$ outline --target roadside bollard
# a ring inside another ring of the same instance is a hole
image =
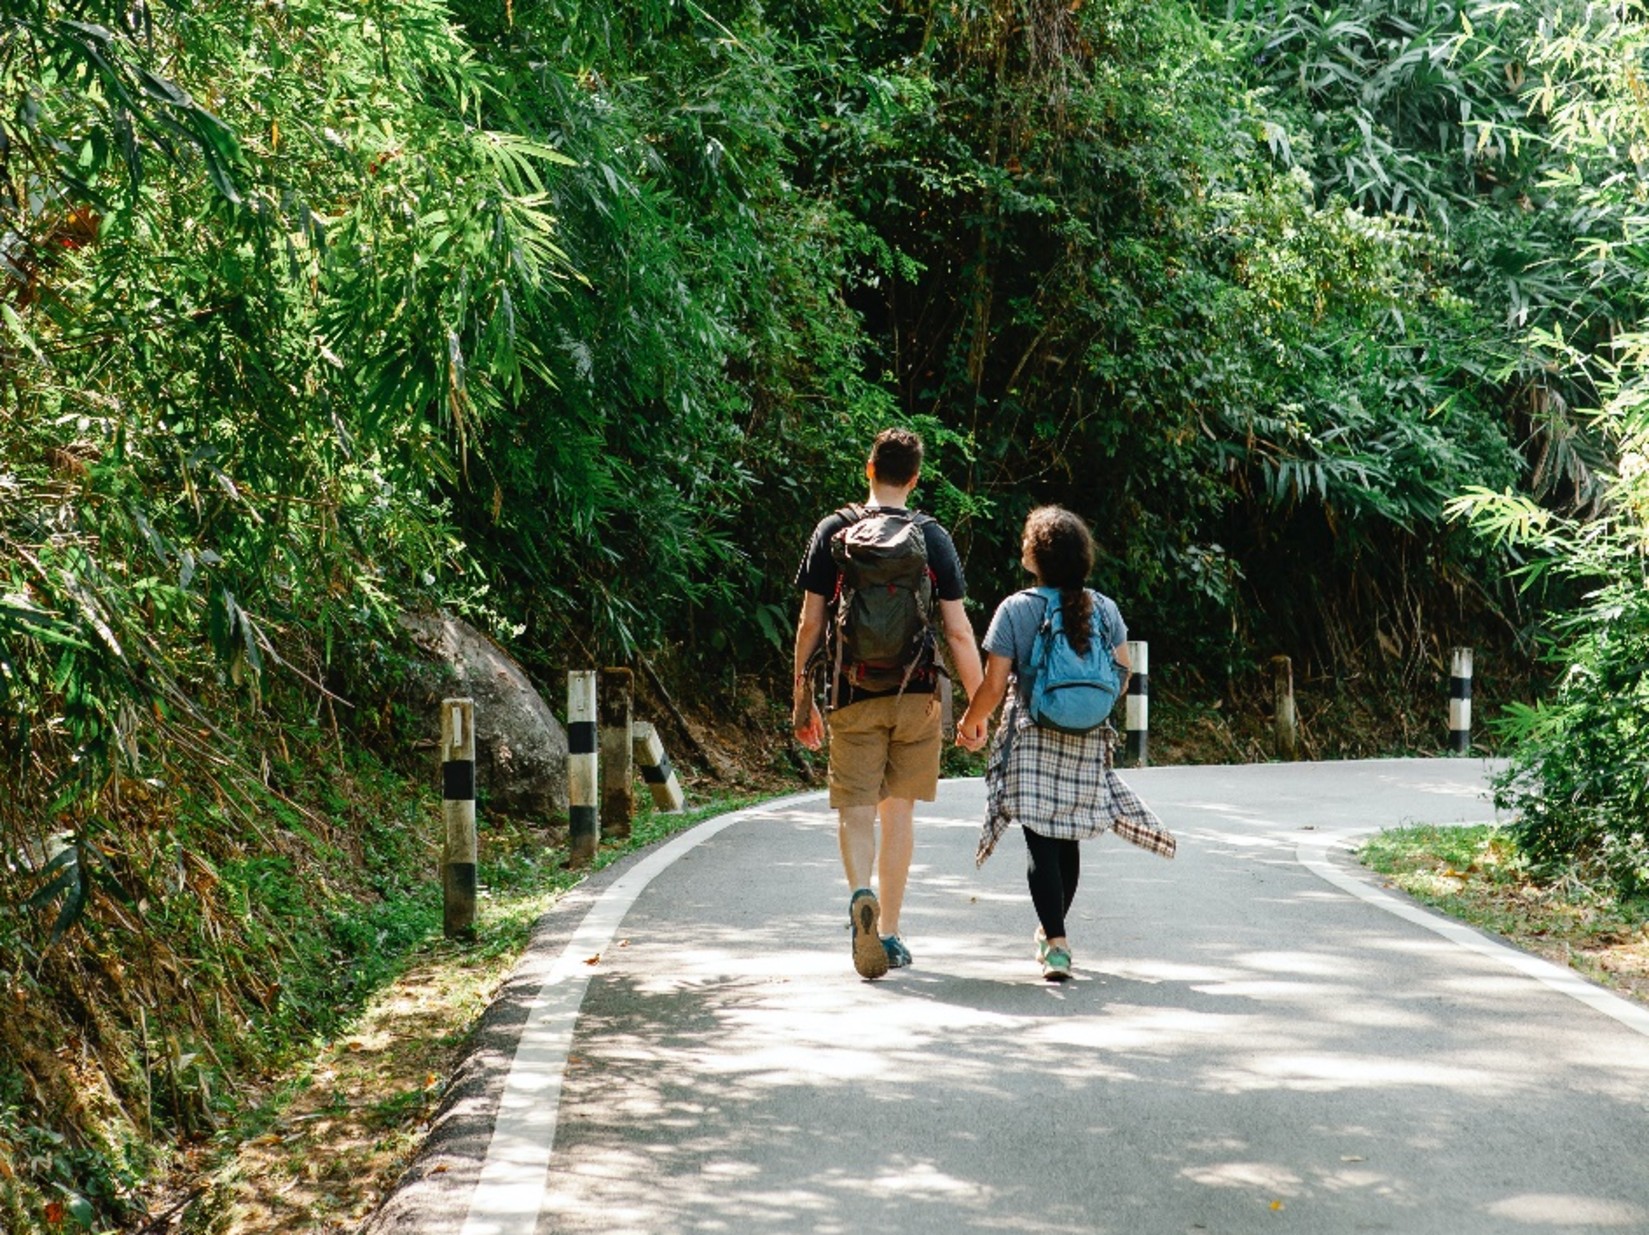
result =
[[[1133,767],[1147,767],[1149,714],[1148,661],[1148,643],[1144,641],[1129,641],[1126,645],[1132,669],[1128,685],[1125,706],[1126,761]]]
[[[594,858],[598,843],[598,813],[597,804],[599,788],[596,711],[597,677],[595,670],[574,670],[568,672],[568,764],[570,816],[569,837],[569,866],[587,865]]]
[[[1449,713],[1449,734],[1451,751],[1458,754],[1469,753],[1471,746],[1471,726],[1473,659],[1473,648],[1457,647],[1451,650]]]
[[[636,722],[632,729],[634,758],[651,793],[656,807],[666,811],[680,811],[684,804],[684,795],[674,770],[654,726],[650,723]]]
[[[608,668],[601,673],[598,704],[599,722],[599,760],[601,791],[600,832],[604,839],[622,839],[630,836],[634,804],[632,787],[634,774],[631,733],[634,680],[632,672],[626,668]]]
[[[478,850],[475,809],[475,745],[473,700],[467,698],[443,700],[441,707],[441,743],[444,838],[442,861],[443,925],[446,938],[473,938],[477,887]]]
[[[1274,698],[1274,717],[1276,752],[1279,759],[1292,760],[1296,757],[1297,727],[1292,675],[1291,660],[1287,655],[1279,655],[1272,658]]]

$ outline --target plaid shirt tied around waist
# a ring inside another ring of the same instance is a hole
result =
[[[1107,724],[1090,734],[1074,735],[1037,726],[1019,700],[1017,688],[1009,688],[1004,714],[990,749],[986,771],[987,811],[975,861],[982,866],[1011,823],[1028,824],[1037,834],[1058,839],[1084,840],[1114,830],[1122,839],[1166,858],[1173,858],[1178,843],[1158,818],[1114,771],[1112,753],[1117,733]]]

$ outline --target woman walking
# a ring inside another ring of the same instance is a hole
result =
[[[1007,597],[996,610],[982,645],[987,655],[983,682],[958,725],[958,740],[975,751],[984,744],[988,720],[1006,697],[1008,703],[990,751],[986,774],[987,816],[976,859],[982,865],[1010,823],[1020,823],[1028,849],[1027,880],[1039,924],[1036,934],[1037,954],[1044,978],[1059,982],[1071,977],[1072,955],[1066,924],[1080,876],[1080,841],[1114,829],[1125,839],[1169,858],[1175,853],[1175,839],[1111,769],[1111,749],[1115,735],[1107,723],[1087,732],[1070,732],[1036,724],[1028,707],[1036,688],[1038,638],[1056,604],[1072,651],[1085,658],[1096,645],[1115,659],[1124,692],[1129,669],[1126,626],[1114,601],[1084,586],[1093,566],[1094,544],[1086,524],[1076,514],[1054,505],[1033,510],[1024,524],[1022,562],[1039,586]]]

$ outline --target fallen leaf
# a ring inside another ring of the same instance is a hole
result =
[[[44,1213],[47,1223],[53,1226],[61,1225],[66,1214],[65,1208],[61,1202],[51,1201],[46,1204]]]
[[[1275,1200],[1270,1203],[1271,1210],[1276,1211],[1280,1211],[1284,1209],[1284,1202],[1280,1200]]]
[[[626,939],[619,942],[618,946],[621,948],[628,948],[630,941]]]
[[[586,959],[584,963],[587,965],[593,966],[599,963],[600,959],[600,954],[598,953]]]
[[[432,1168],[431,1173],[445,1173],[451,1168],[446,1164],[439,1164]]]

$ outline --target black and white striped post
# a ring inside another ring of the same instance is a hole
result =
[[[1468,753],[1471,748],[1471,709],[1473,665],[1473,648],[1457,647],[1451,650],[1449,705],[1449,726],[1450,748],[1454,754]]]
[[[1132,669],[1128,685],[1125,706],[1125,753],[1127,762],[1132,766],[1146,768],[1148,760],[1149,699],[1148,674],[1148,643],[1144,641],[1128,641],[1126,645]]]
[[[650,723],[636,722],[632,728],[634,758],[651,793],[656,808],[667,811],[680,811],[684,804],[684,795],[674,770],[654,726]]]
[[[595,670],[574,670],[568,672],[568,763],[570,816],[569,839],[569,866],[581,866],[593,861],[599,840],[598,798],[599,784],[597,733],[597,675]]]
[[[478,848],[475,809],[475,745],[473,700],[466,698],[444,699],[441,706],[441,744],[444,838],[442,861],[443,919],[444,933],[447,938],[473,937],[477,887]]]

